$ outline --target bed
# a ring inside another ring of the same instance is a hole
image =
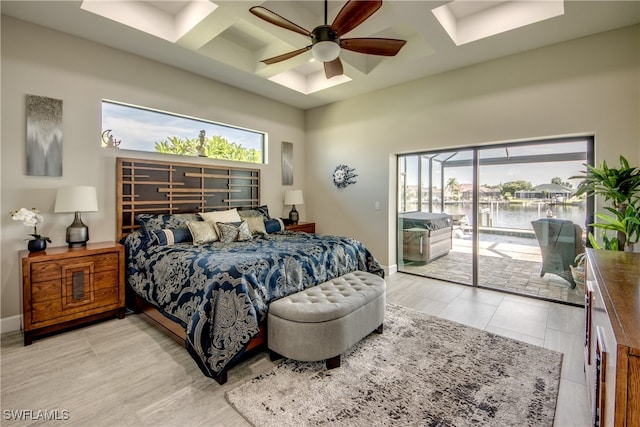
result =
[[[121,159],[117,159],[119,231],[127,255],[126,280],[130,295],[128,300],[135,310],[148,316],[182,342],[204,374],[224,384],[228,370],[249,352],[263,343],[266,314],[269,302],[355,270],[366,271],[383,276],[383,270],[373,255],[357,240],[346,237],[290,232],[285,230],[280,220],[269,217],[267,208],[259,203],[259,172],[241,169],[223,170],[200,165]],[[217,214],[238,212],[243,221],[217,222],[219,240],[202,242],[197,228],[207,223],[198,212],[213,213]],[[264,232],[246,234],[247,223],[256,224],[261,221],[264,225]],[[233,233],[234,227],[239,229],[234,241],[227,241],[227,228]],[[168,189],[178,189],[175,199]],[[194,175],[202,175],[193,182]],[[237,173],[243,178],[233,178]]]
[[[403,248],[403,260],[410,262],[423,263],[427,263],[445,255],[452,249],[452,216],[444,213],[414,212],[408,212],[399,214],[400,229],[402,230]]]

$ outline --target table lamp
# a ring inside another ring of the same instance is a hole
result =
[[[86,246],[86,244],[89,239],[89,233],[88,228],[82,221],[81,216],[81,212],[93,212],[97,211],[97,203],[96,188],[88,186],[71,186],[58,189],[54,211],[56,213],[75,213],[75,217],[73,223],[66,229],[66,240],[70,248]]]
[[[303,198],[303,194],[302,190],[289,190],[285,192],[285,196],[284,205],[292,205],[292,208],[289,214],[289,218],[293,224],[297,224],[299,220],[299,215],[296,209],[295,210],[295,205],[300,205],[304,203]]]

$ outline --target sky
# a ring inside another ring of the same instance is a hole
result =
[[[533,186],[550,183],[552,178],[559,177],[563,181],[569,181],[575,189],[582,178],[569,180],[571,176],[581,176],[585,169],[587,145],[586,141],[550,143],[524,145],[515,145],[511,147],[485,148],[478,151],[480,160],[489,159],[502,159],[532,156],[550,156],[568,153],[576,153],[577,157],[585,157],[580,160],[550,162],[480,165],[480,185],[497,185],[502,183],[521,180],[530,182]],[[423,158],[423,182],[428,178],[428,158],[436,153],[421,153],[408,156],[406,165],[407,185],[418,185],[418,159]],[[471,166],[445,167],[445,183],[451,178],[456,178],[459,184],[471,184],[473,179]],[[472,150],[461,149],[457,151],[439,153],[436,158],[457,160],[468,160],[472,158]],[[434,166],[433,182],[439,187],[440,177],[439,168]],[[439,165],[438,161],[432,164]]]
[[[513,165],[495,166],[486,166],[480,168],[480,183],[483,185],[496,185],[507,182],[524,180],[531,182],[533,186],[541,184],[551,183],[552,178],[558,177],[573,184],[573,188],[576,188],[581,179],[569,180],[570,176],[580,175],[580,171],[585,170],[581,162],[554,162],[552,163],[540,163],[532,165],[525,165],[517,166]],[[445,183],[450,177],[455,177],[460,184],[467,183],[472,183],[472,175],[471,168],[448,168],[445,177]]]

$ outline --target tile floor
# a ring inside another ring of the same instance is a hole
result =
[[[264,351],[229,371],[229,382],[222,386],[203,376],[184,348],[150,326],[136,315],[129,315],[123,320],[115,319],[34,341],[34,345],[23,347],[21,332],[3,334],[0,356],[0,401],[2,410],[21,409],[61,409],[69,411],[70,420],[50,422],[54,425],[81,426],[246,426],[247,422],[225,401],[224,392],[253,377],[269,370],[274,366]],[[556,427],[589,426],[589,413],[582,359],[583,311],[579,308],[547,302],[397,273],[388,277],[388,301],[509,337],[563,352],[563,364],[555,423]],[[1,426],[21,426],[32,424],[2,418]]]

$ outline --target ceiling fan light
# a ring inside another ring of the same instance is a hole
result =
[[[311,49],[313,57],[317,60],[323,62],[330,62],[338,58],[340,51],[340,46],[336,42],[332,41],[321,41],[314,44]]]

